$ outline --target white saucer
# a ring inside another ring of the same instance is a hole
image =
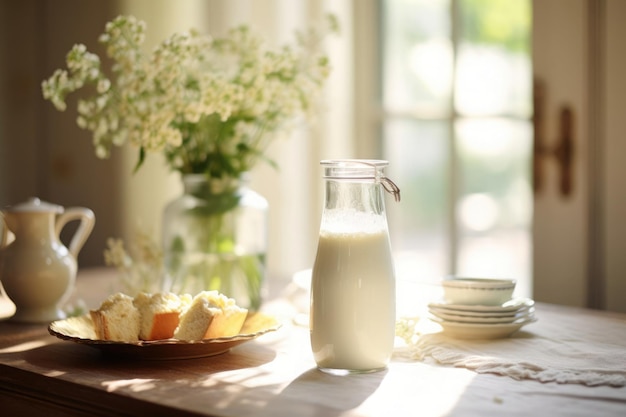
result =
[[[461,310],[450,309],[443,307],[439,307],[431,304],[429,308],[430,311],[440,313],[455,315],[467,317],[492,318],[512,318],[519,315],[526,313],[532,310],[534,311],[534,307],[522,307],[517,310],[500,312],[467,311]]]
[[[526,318],[510,323],[485,324],[452,322],[444,320],[433,320],[442,326],[444,333],[459,339],[496,339],[508,337],[525,325],[537,320],[534,316],[531,318]]]
[[[528,309],[534,305],[534,300],[527,298],[515,298],[499,306],[464,305],[445,303],[430,303],[429,307],[459,311],[471,313],[507,313],[520,311],[522,309]]]
[[[482,323],[486,324],[501,323],[512,323],[521,319],[525,319],[530,317],[534,317],[534,308],[526,309],[523,311],[510,315],[494,317],[490,315],[486,316],[473,316],[454,314],[441,309],[430,308],[429,310],[432,315],[443,320],[464,323]]]

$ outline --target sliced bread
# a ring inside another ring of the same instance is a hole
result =
[[[191,297],[188,295],[179,296],[173,293],[168,292],[152,294],[142,292],[135,296],[134,303],[140,314],[139,340],[156,340],[173,338],[175,330],[179,324],[181,312],[187,307],[191,301]]]
[[[196,296],[206,298],[212,306],[218,310],[214,315],[211,324],[205,333],[204,338],[210,338],[234,336],[238,334],[247,316],[248,310],[237,306],[235,300],[224,295],[216,291],[203,291]]]
[[[212,322],[214,315],[220,310],[211,307],[209,302],[205,298],[199,297],[195,297],[192,301],[189,307],[181,316],[179,325],[174,334],[175,339],[187,341],[195,341],[202,340]]]
[[[134,341],[138,340],[140,321],[140,314],[133,302],[133,298],[127,295],[121,293],[117,293],[110,296],[103,302],[98,310],[91,310],[90,315],[92,319],[97,338],[101,340],[124,341]]]
[[[130,342],[140,340],[150,341],[173,338],[188,341],[194,341],[212,338],[233,336],[238,334],[247,316],[247,309],[237,306],[235,300],[227,297],[217,291],[202,291],[193,298],[187,294],[178,296],[172,293],[140,293],[133,298],[122,293],[117,293],[110,296],[103,302],[98,310],[91,310],[90,313],[98,339]]]
[[[234,299],[229,298],[222,294],[216,291],[204,291],[199,293],[194,297],[190,306],[181,316],[179,327],[175,331],[174,338],[187,341],[221,337],[233,336],[238,334],[247,316],[247,309],[242,308],[237,306]]]

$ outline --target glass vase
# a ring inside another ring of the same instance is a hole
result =
[[[163,219],[163,236],[165,271],[165,287],[171,292],[195,294],[204,290],[216,290],[236,300],[238,305],[254,311],[259,309],[263,298],[267,241],[267,215],[268,205],[266,199],[247,186],[247,174],[237,178],[214,179],[201,174],[183,176],[184,193],[166,206]]]

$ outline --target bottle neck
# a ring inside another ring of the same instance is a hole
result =
[[[388,161],[380,160],[339,159],[341,160],[324,160],[320,162],[324,169],[324,179],[329,180],[345,181],[356,183],[366,183],[370,182],[377,185],[381,185],[383,189],[393,195],[396,202],[400,202],[400,190],[398,186],[384,174],[383,170],[388,165]]]
[[[384,191],[392,193],[398,202],[400,189],[382,173],[387,164],[384,160],[325,160],[321,162],[324,167],[325,193],[325,204],[320,229],[321,233],[359,234],[364,233],[387,233],[387,224],[385,208]]]
[[[380,183],[364,180],[360,181],[339,179],[325,179],[325,210],[349,210],[357,212],[370,213],[378,215],[385,215],[385,206],[383,190]]]

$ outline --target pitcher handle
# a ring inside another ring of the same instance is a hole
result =
[[[70,242],[69,249],[70,253],[76,258],[93,229],[95,222],[95,215],[91,209],[80,207],[71,207],[66,209],[63,213],[58,216],[55,225],[55,231],[57,236],[59,236],[62,229],[69,221],[80,220],[80,224]]]

